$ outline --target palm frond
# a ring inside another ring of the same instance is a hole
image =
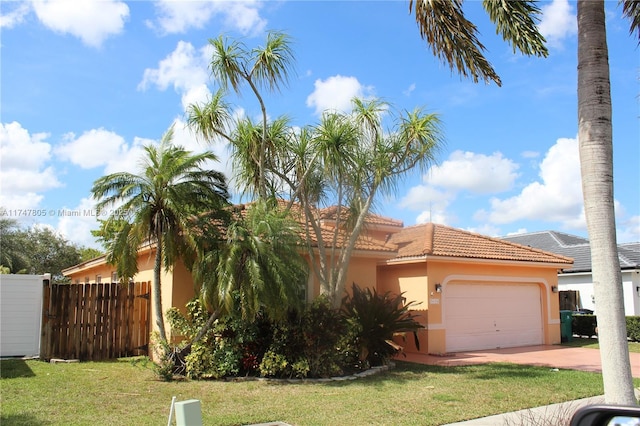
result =
[[[245,46],[240,42],[221,35],[217,38],[208,40],[214,49],[210,65],[211,73],[220,85],[225,89],[230,85],[236,93],[239,93],[240,83],[241,79],[247,79],[247,74],[244,67],[247,54]]]
[[[548,51],[545,45],[545,40],[538,30],[537,24],[539,22],[538,15],[542,14],[535,1],[527,1],[521,0],[517,1],[503,0],[483,0],[483,6],[496,26],[496,32],[502,35],[504,40],[508,42],[512,45],[514,53],[518,50],[526,55],[534,55],[540,57],[548,57]]]
[[[271,91],[279,91],[282,86],[287,86],[290,73],[293,72],[294,56],[291,46],[291,38],[282,32],[268,32],[266,46],[256,48],[252,50],[253,62],[253,68],[249,74],[253,80],[259,85],[266,88]]]
[[[419,29],[421,37],[426,40],[433,54],[447,64],[451,70],[456,70],[465,77],[471,77],[475,83],[481,79],[487,82],[493,81],[501,87],[501,80],[482,52],[486,49],[477,36],[477,27],[465,18],[462,8],[462,0],[447,0],[443,1],[427,0],[415,0],[415,16]],[[414,0],[410,0],[409,7],[410,14],[413,8]]]
[[[224,98],[224,91],[219,88],[213,95],[205,105],[191,104],[187,109],[187,124],[190,129],[205,140],[210,141],[214,140],[216,136],[220,136],[229,140],[228,131],[228,127],[231,122],[230,107],[226,102]]]
[[[640,44],[640,0],[619,0],[623,7],[623,15],[628,18],[631,22],[630,29],[630,34],[633,35],[634,31],[637,32],[638,43]]]

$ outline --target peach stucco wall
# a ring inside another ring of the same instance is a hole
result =
[[[443,325],[442,300],[448,284],[458,282],[499,283],[514,285],[521,283],[536,283],[541,291],[541,303],[544,344],[555,344],[560,343],[559,303],[558,294],[551,291],[551,286],[557,286],[557,270],[553,267],[535,266],[525,266],[514,264],[494,264],[479,262],[456,262],[451,260],[443,261],[433,260],[410,263],[379,265],[378,270],[378,291],[404,292],[407,300],[418,302],[416,313],[425,330],[419,333],[421,353],[441,354],[446,352],[446,331]],[[408,339],[405,351],[411,351],[415,349]],[[436,292],[436,284],[442,285],[442,293]]]
[[[380,259],[370,258],[366,258],[359,256],[353,256],[350,261],[345,282],[345,294],[350,294],[353,283],[355,283],[362,288],[376,288],[377,278],[377,264]],[[315,274],[310,274],[307,295],[308,301],[312,300],[320,295],[320,282],[318,278]]]

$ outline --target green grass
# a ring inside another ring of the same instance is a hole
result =
[[[380,374],[350,381],[296,383],[256,381],[234,382],[210,381],[182,381],[166,383],[158,381],[148,362],[128,360],[92,363],[51,364],[35,360],[1,360],[1,425],[10,425],[153,425],[166,424],[172,395],[178,400],[199,399],[202,405],[203,422],[207,425],[242,425],[280,420],[295,425],[437,425],[601,394],[603,393],[601,374],[507,364],[496,364],[461,367],[437,367],[398,362],[396,368]]]
[[[586,348],[599,349],[598,339],[592,338],[585,338],[573,337],[572,342],[565,342],[561,345],[576,347],[582,347]],[[640,342],[629,342],[629,353],[640,353]]]

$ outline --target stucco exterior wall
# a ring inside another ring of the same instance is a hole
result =
[[[350,294],[353,282],[362,288],[376,288],[377,278],[377,264],[380,259],[372,258],[367,258],[359,256],[353,256],[350,261],[345,282],[345,294]],[[316,275],[312,273],[308,284],[307,299],[308,301],[312,300],[320,295],[320,281]]]
[[[534,283],[540,288],[543,332],[544,344],[560,344],[559,298],[557,293],[552,292],[552,287],[557,285],[557,269],[541,266],[523,266],[515,264],[494,264],[483,262],[457,262],[451,258],[445,261],[436,259],[425,261],[382,265],[378,266],[378,291],[390,291],[397,294],[403,292],[408,301],[414,301],[421,303],[415,313],[419,315],[419,320],[427,329],[419,333],[421,353],[442,354],[446,352],[446,330],[443,315],[443,296],[446,292],[447,285],[458,282],[499,283],[503,285],[513,285]],[[412,343],[407,339],[406,351],[412,351]],[[436,291],[436,284],[440,285],[441,292]]]

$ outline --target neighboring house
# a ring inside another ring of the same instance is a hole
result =
[[[457,351],[560,343],[559,301],[557,290],[558,271],[571,266],[572,260],[563,256],[441,225],[431,224],[404,227],[401,221],[371,214],[352,255],[347,275],[347,292],[353,282],[362,287],[374,288],[379,292],[403,293],[407,300],[421,303],[416,307],[419,321],[426,327],[419,334],[421,353],[443,354]],[[164,309],[174,306],[183,309],[185,304],[195,294],[191,277],[183,265],[177,265],[172,272],[163,274],[162,293]],[[104,256],[62,271],[74,282],[94,282],[99,276],[103,281],[115,271],[115,267],[106,264]],[[147,248],[140,253],[138,274],[134,281],[152,281],[153,249]],[[307,299],[311,300],[320,293],[320,281],[311,273],[307,286]],[[332,209],[326,209],[323,225],[329,234],[335,223],[330,217]],[[406,351],[416,351],[411,339],[407,339]]]
[[[575,292],[576,309],[588,309],[594,311],[598,310],[594,300],[590,247],[588,239],[556,231],[543,231],[531,233],[514,235],[502,238],[505,240],[574,258],[574,263],[572,267],[563,269],[559,274],[558,279],[559,289],[563,292]],[[625,314],[629,316],[640,315],[640,242],[618,244],[618,252],[621,270]],[[569,297],[569,293],[562,293],[563,297]]]

